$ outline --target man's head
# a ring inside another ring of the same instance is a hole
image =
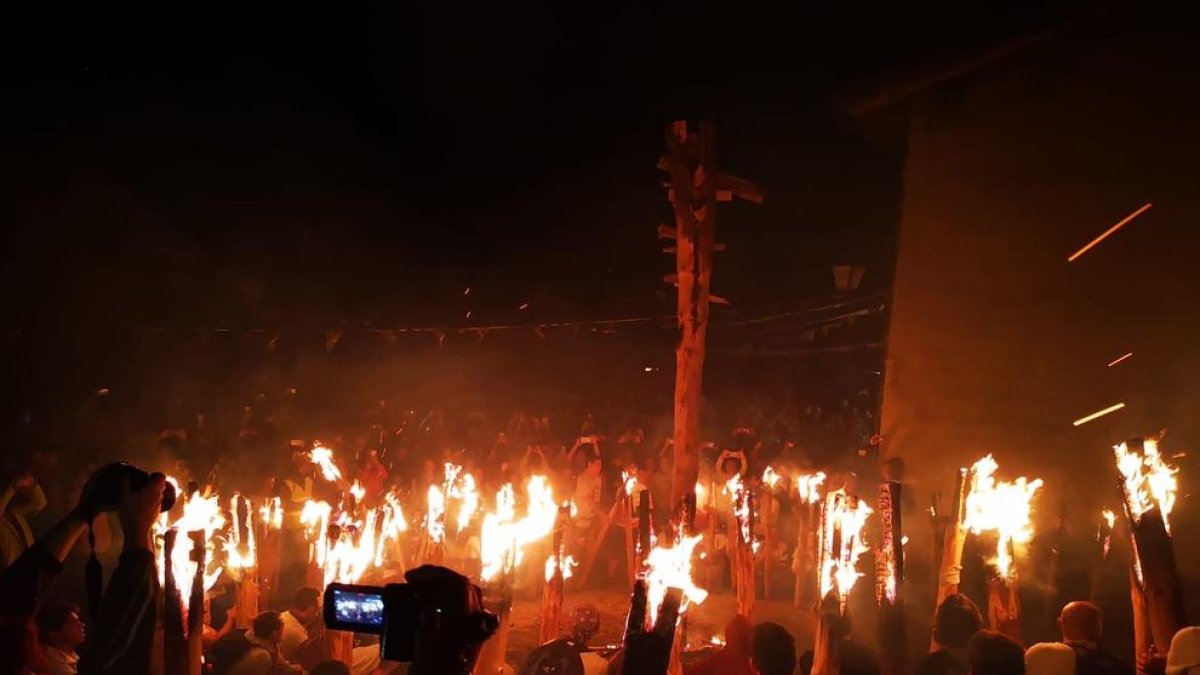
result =
[[[752,634],[752,662],[760,675],[792,675],[796,668],[797,661],[794,637],[782,626],[771,621],[754,626]]]
[[[1074,675],[1076,671],[1076,654],[1073,648],[1065,644],[1056,642],[1034,644],[1026,652],[1025,657],[1026,671],[1027,675]]]
[[[317,589],[310,587],[300,587],[293,595],[289,612],[302,624],[306,625],[318,618],[321,613],[321,594]]]
[[[954,594],[947,597],[936,610],[933,634],[934,642],[945,648],[965,648],[973,635],[981,629],[983,621],[980,611],[970,599],[960,594]]]
[[[1058,620],[1063,640],[1067,642],[1088,642],[1099,643],[1101,639],[1103,630],[1103,615],[1100,607],[1090,602],[1082,601],[1075,601],[1067,604],[1063,609]]]
[[[598,610],[591,604],[582,604],[574,608],[571,617],[571,641],[581,645],[586,645],[599,629],[600,616]]]
[[[253,621],[252,626],[252,632],[255,637],[261,640],[272,643],[278,643],[282,638],[282,629],[283,625],[278,613],[268,611],[259,614]]]
[[[52,605],[42,608],[38,613],[36,619],[39,639],[42,643],[66,650],[73,650],[84,642],[86,633],[80,609],[74,605]]]
[[[1002,633],[982,629],[971,638],[967,648],[968,671],[969,675],[1024,675],[1025,671],[1024,651],[1020,645]]]

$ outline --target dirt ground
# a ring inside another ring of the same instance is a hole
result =
[[[592,604],[599,610],[601,617],[599,632],[592,642],[593,645],[619,644],[628,610],[628,595],[613,591],[579,590],[567,592],[563,606],[563,631],[569,630],[567,623],[572,609],[579,604]],[[735,612],[737,598],[732,594],[711,594],[703,604],[688,609],[688,641],[690,645],[698,645],[715,635],[723,637],[725,625]],[[538,646],[540,614],[540,600],[516,600],[513,605],[511,630],[508,647],[508,663],[518,669],[532,650]],[[755,622],[773,621],[786,627],[796,639],[798,651],[802,653],[811,647],[812,625],[811,614],[794,608],[789,601],[760,601],[755,604],[751,619]]]

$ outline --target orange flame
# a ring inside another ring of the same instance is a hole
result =
[[[522,563],[524,547],[547,536],[553,531],[558,509],[547,476],[535,475],[527,480],[526,489],[528,499],[525,516],[519,520],[515,520],[515,499],[511,484],[505,484],[497,494],[495,511],[484,515],[481,543],[482,580],[491,581],[501,574],[510,572]]]
[[[681,537],[671,548],[655,546],[650,552],[645,561],[646,570],[645,577],[648,593],[648,619],[653,622],[669,588],[680,588],[683,592],[683,597],[680,607],[680,615],[685,612],[690,603],[702,604],[708,596],[708,592],[696,584],[692,577],[692,559],[695,549],[702,539],[703,535]]]
[[[563,581],[573,576],[572,568],[579,566],[572,555],[567,555],[558,560],[559,564],[556,565],[557,556],[551,554],[547,559],[545,565],[545,577],[546,581],[550,581],[553,577],[556,569],[561,569]]]
[[[975,534],[994,531],[998,535],[996,567],[1001,576],[1008,577],[1013,573],[1010,544],[1022,544],[1028,541],[1032,534],[1031,523],[1031,504],[1034,496],[1044,483],[1041,479],[1028,481],[1023,475],[1012,482],[998,481],[993,477],[999,465],[990,454],[973,464],[970,475],[970,489],[966,498],[964,526]]]
[[[819,503],[821,499],[821,488],[826,478],[826,473],[819,471],[812,474],[803,474],[797,477],[797,482],[798,494],[803,502],[811,504]]]
[[[822,599],[835,590],[844,606],[852,589],[862,574],[858,572],[856,566],[862,554],[869,550],[865,538],[864,525],[872,511],[864,501],[846,494],[844,490],[839,489],[826,495],[821,527],[821,555],[820,586]]]
[[[1130,450],[1124,442],[1114,447],[1117,467],[1122,477],[1126,503],[1130,516],[1136,524],[1142,515],[1156,506],[1161,513],[1167,532],[1170,533],[1169,518],[1176,500],[1178,468],[1165,463],[1160,453],[1155,439],[1148,438],[1143,441],[1143,452],[1139,454]]]
[[[183,514],[174,522],[168,524],[168,513],[161,514],[154,527],[156,555],[159,581],[163,583],[165,566],[164,560],[165,552],[161,535],[168,529],[176,529],[180,534],[173,549],[171,564],[182,599],[190,597],[197,566],[191,559],[193,544],[187,532],[204,531],[207,552],[203,581],[204,590],[210,590],[223,572],[216,559],[213,535],[224,527],[226,521],[217,496],[203,496],[197,491],[183,499]],[[179,484],[173,479],[169,479],[174,485]]]
[[[781,477],[769,464],[765,469],[762,476],[762,482],[772,489],[776,487]]]
[[[444,541],[446,532],[445,525],[445,514],[446,510],[445,495],[440,485],[430,485],[427,492],[427,511],[425,519],[426,531],[431,542],[439,543]]]
[[[320,442],[316,442],[311,452],[311,461],[321,469],[323,477],[330,482],[335,482],[341,479],[342,474],[333,459],[333,450],[320,444]]]
[[[242,497],[239,493],[235,492],[230,500],[230,513],[233,520],[224,546],[227,567],[233,569],[245,569],[254,567],[256,563],[256,549],[252,517],[253,511],[248,500]],[[244,502],[246,507],[244,523],[239,521],[239,504]],[[241,532],[244,527],[247,536],[243,542]]]

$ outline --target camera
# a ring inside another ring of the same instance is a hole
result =
[[[327,586],[324,593],[323,612],[324,623],[328,629],[376,635],[381,637],[382,660],[412,662],[416,654],[418,632],[422,630],[423,613],[435,617],[437,637],[443,649],[447,643],[460,643],[465,649],[487,640],[498,628],[496,615],[483,611],[473,611],[469,602],[437,584],[419,583],[397,583],[381,586],[333,583]]]
[[[87,514],[93,516],[100,513],[117,509],[121,500],[123,479],[127,479],[130,491],[138,491],[152,479],[152,474],[133,465],[123,462],[117,462],[103,466],[94,473],[85,487],[81,501]],[[162,512],[168,511],[176,504],[176,488],[168,481],[164,486],[161,507]]]

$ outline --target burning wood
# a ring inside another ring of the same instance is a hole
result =
[[[840,489],[826,494],[820,520],[819,543],[819,584],[821,599],[818,609],[812,671],[813,675],[835,675],[840,672],[840,645],[848,630],[846,606],[849,595],[861,574],[857,570],[858,559],[868,550],[864,536],[864,527],[871,510],[864,502]]]
[[[746,617],[750,617],[755,600],[754,554],[758,548],[753,536],[753,519],[752,496],[743,481],[740,473],[725,482],[724,491],[731,496],[733,532],[729,535],[729,554],[731,571],[736,592],[738,613]]]
[[[1011,482],[995,480],[998,465],[990,453],[971,467],[963,525],[976,535],[987,533],[996,537],[996,557],[990,563],[996,572],[988,580],[989,593],[988,616],[992,629],[1006,633],[1015,640],[1020,640],[1020,607],[1017,588],[1017,576],[1014,561],[1015,545],[1027,542],[1032,535],[1031,522],[1031,501],[1044,482],[1040,479],[1028,480],[1023,476]]]
[[[568,502],[560,507],[554,529],[551,554],[546,561],[540,630],[540,642],[544,643],[557,638],[560,627],[565,580],[572,575],[572,569],[576,564],[574,558],[564,553],[564,535],[570,515],[571,507]]]
[[[793,560],[793,570],[795,574],[794,607],[810,606],[814,602],[817,588],[816,563],[816,551],[817,533],[819,529],[819,514],[822,497],[822,488],[827,474],[819,471],[811,474],[802,474],[796,477],[796,483],[799,499],[804,507],[798,510],[799,521],[797,539]]]
[[[1131,537],[1131,575],[1136,639],[1140,646],[1153,646],[1158,653],[1165,653],[1176,630],[1187,625],[1168,519],[1176,499],[1178,469],[1166,464],[1159,452],[1155,437],[1128,441],[1114,447],[1116,463],[1120,477],[1120,490]]]
[[[908,670],[907,647],[907,624],[905,618],[902,591],[904,578],[904,540],[901,510],[901,483],[894,481],[886,481],[880,485],[878,507],[881,517],[881,540],[877,554],[876,597],[879,609],[878,620],[882,670],[885,675],[901,675]]]
[[[342,473],[334,461],[332,449],[322,445],[319,441],[315,443],[310,455],[312,462],[320,468],[322,475],[326,481],[333,482],[339,482],[342,478]]]

